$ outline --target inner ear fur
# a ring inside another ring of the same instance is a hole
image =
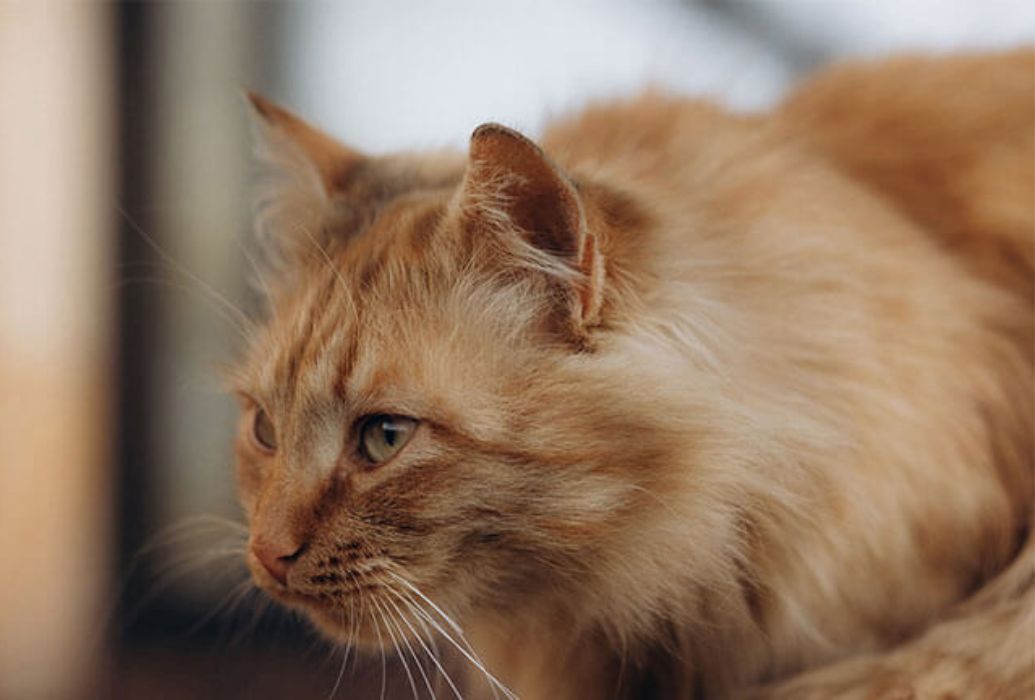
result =
[[[494,123],[480,125],[473,133],[470,142],[468,168],[461,196],[465,213],[476,223],[496,229],[504,235],[518,235],[535,250],[552,257],[575,273],[568,280],[574,307],[571,311],[574,329],[581,338],[598,322],[603,298],[604,264],[596,236],[589,230],[579,192],[569,179],[535,143],[514,130]]]

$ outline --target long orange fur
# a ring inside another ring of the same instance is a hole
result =
[[[273,258],[273,308],[238,374],[244,402],[237,467],[254,542],[291,558],[283,585],[252,555],[255,579],[275,597],[304,610],[328,636],[344,643],[420,650],[426,636],[450,635],[473,660],[466,698],[509,691],[523,698],[688,697],[1028,697],[1035,691],[1032,496],[1035,53],[1025,50],[1000,55],[902,59],[833,69],[810,81],[767,115],[737,116],[702,102],[658,95],[595,106],[548,129],[537,146],[509,129],[488,124],[473,134],[470,152],[364,157],[261,98],[254,98],[268,153],[283,178],[267,198],[260,223]],[[420,422],[409,444],[384,465],[365,464],[356,451],[357,430],[366,415],[409,415]],[[251,430],[260,409],[276,425],[276,450],[257,448]]]

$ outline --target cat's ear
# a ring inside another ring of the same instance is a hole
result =
[[[582,201],[575,186],[535,143],[514,130],[489,122],[478,127],[471,136],[468,166],[461,195],[464,215],[474,222],[510,235],[516,233],[533,267],[554,272],[568,285],[573,306],[571,312],[576,332],[582,335],[598,321],[603,298],[604,262],[596,238],[587,226]]]
[[[338,244],[344,228],[339,221],[350,209],[345,201],[350,198],[345,192],[368,159],[282,107],[254,93],[245,93],[252,108],[256,154],[265,169],[256,215],[256,233],[263,246],[266,260],[277,274],[273,279],[288,282],[306,260],[322,259],[330,248]]]
[[[350,175],[366,158],[361,154],[338,141],[284,108],[253,92],[247,92],[246,95],[256,117],[258,146],[262,156],[272,166],[294,169],[303,163],[311,168],[325,194],[329,196],[344,187]]]

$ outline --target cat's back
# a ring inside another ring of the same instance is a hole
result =
[[[884,586],[896,576],[911,587],[892,610],[853,580],[843,582],[851,604],[885,619],[889,629],[906,629],[962,596],[967,587],[999,570],[1015,550],[1017,527],[1031,518],[1032,245],[1035,232],[1033,141],[1035,126],[1034,53],[1021,51],[1001,55],[902,59],[834,68],[817,76],[767,115],[735,115],[703,102],[651,94],[629,101],[597,106],[549,131],[544,147],[570,172],[628,188],[659,222],[653,229],[615,232],[614,251],[645,247],[650,253],[624,267],[658,282],[642,312],[663,323],[684,323],[688,357],[706,345],[724,364],[724,388],[751,411],[802,426],[815,417],[836,440],[796,448],[790,459],[821,475],[833,492],[843,489],[842,512],[827,515],[841,533],[857,542],[871,541],[883,559],[868,561],[861,547],[824,573],[885,568]],[[884,486],[895,482],[898,505],[884,503]],[[893,532],[922,532],[920,549]],[[844,443],[859,449],[852,465],[845,462]],[[833,610],[816,614],[825,623],[840,619]],[[945,571],[952,571],[952,586],[938,588]],[[825,406],[819,418],[800,406]],[[858,503],[855,494],[874,493],[872,501]],[[887,553],[897,546],[901,558],[893,562]],[[787,597],[803,593],[789,584]]]
[[[892,203],[985,278],[1007,283],[1031,299],[1035,250],[1035,52],[1027,48],[1004,53],[949,56],[905,56],[874,63],[850,64],[821,73],[791,96],[776,115],[787,132]]]
[[[757,143],[762,120],[758,117],[732,114],[705,100],[684,98],[653,91],[633,98],[595,104],[573,116],[554,123],[542,137],[543,149],[577,179],[581,173],[635,188],[638,184],[676,192],[698,173]]]
[[[766,179],[782,167],[791,170],[804,159],[823,163],[879,197],[964,260],[972,271],[1020,291],[1030,300],[1035,261],[1035,50],[1027,48],[1003,53],[950,56],[908,56],[873,62],[851,63],[821,71],[769,114],[733,114],[708,102],[649,92],[635,99],[599,104],[554,125],[544,136],[543,148],[573,173],[587,172],[634,188],[641,185],[667,196],[694,196],[734,170],[745,184],[755,170]]]

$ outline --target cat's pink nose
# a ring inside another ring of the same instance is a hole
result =
[[[282,585],[286,585],[288,572],[292,564],[299,559],[305,545],[298,545],[293,542],[277,542],[265,539],[260,535],[253,539],[251,546],[252,553],[272,577]]]

